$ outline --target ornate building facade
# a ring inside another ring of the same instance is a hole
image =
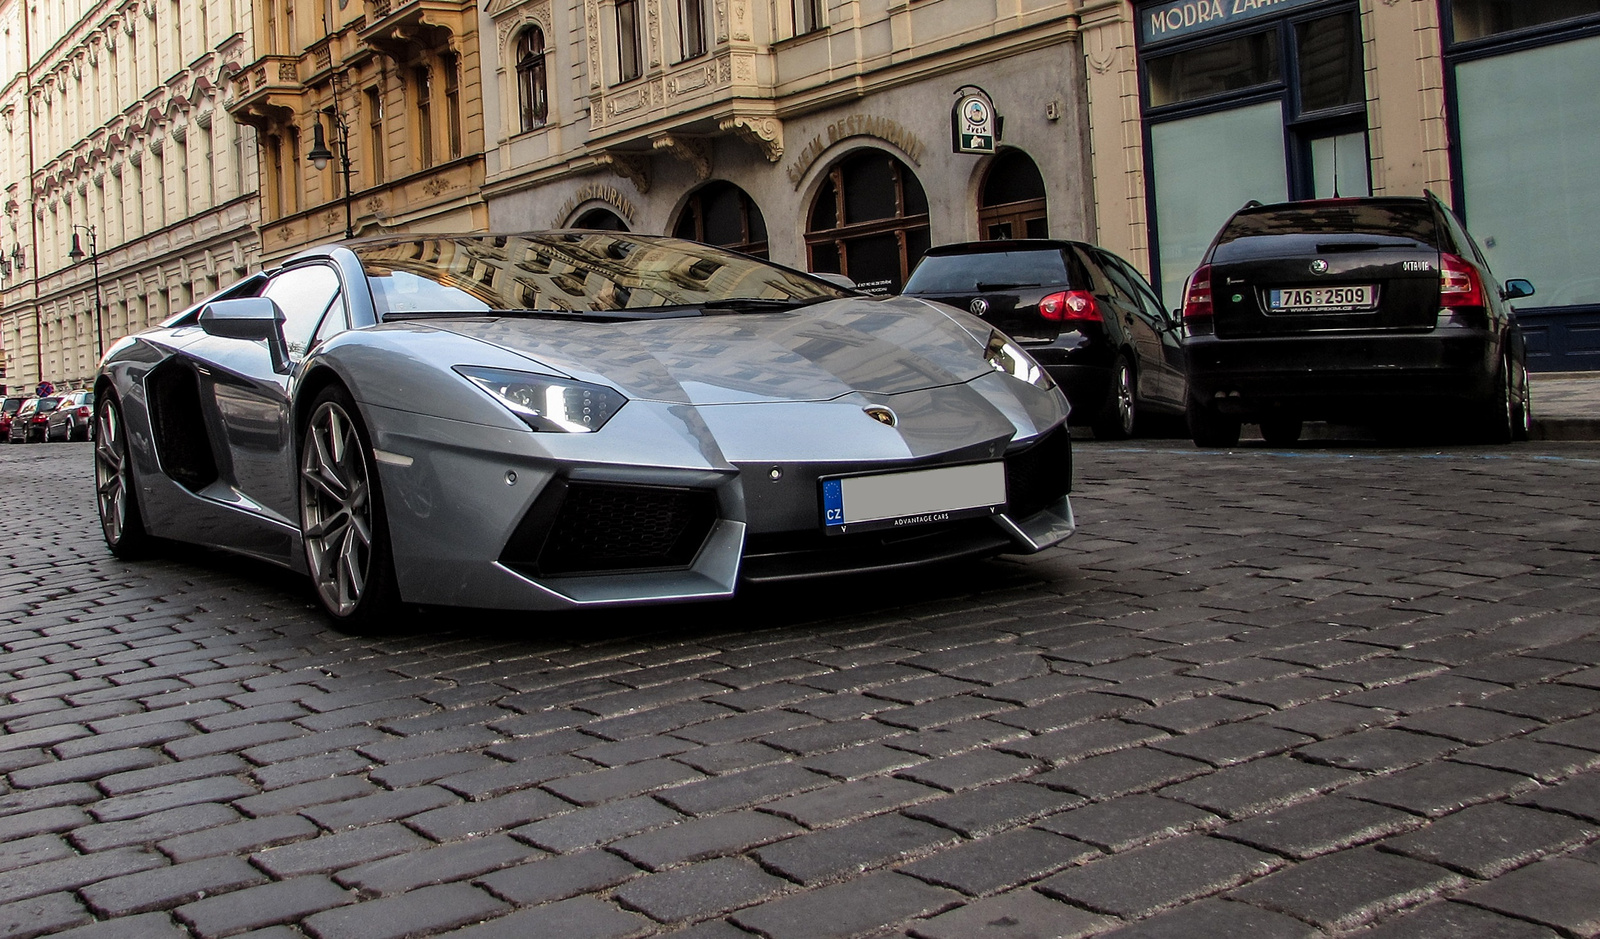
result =
[[[261,143],[261,240],[264,261],[278,260],[307,245],[351,233],[362,235],[387,231],[481,231],[488,221],[483,198],[483,133],[477,11],[471,0],[328,0],[315,4],[285,0],[254,0],[255,58],[233,78],[234,97],[228,108],[237,120],[254,128]],[[310,162],[320,142],[328,158],[321,168]]]
[[[241,277],[258,260],[255,136],[228,116],[231,77],[252,58],[248,0],[101,0],[0,0],[0,180],[4,216],[0,225],[0,339],[9,387],[28,390],[43,379],[62,387],[88,385],[101,351],[119,337],[166,318],[198,298]]]

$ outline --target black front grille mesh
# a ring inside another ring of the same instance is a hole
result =
[[[594,573],[647,569],[684,568],[691,564],[717,518],[716,495],[707,490],[581,482],[554,484],[528,514],[501,559],[512,567],[529,568],[539,575]]]
[[[1005,458],[1008,496],[1007,514],[1018,520],[1028,517],[1052,504],[1070,492],[1072,475],[1070,432],[1062,425],[1025,449],[1007,454]]]

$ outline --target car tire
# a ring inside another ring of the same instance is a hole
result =
[[[332,385],[319,392],[307,408],[309,415],[300,439],[300,522],[305,557],[317,598],[339,630],[359,634],[380,634],[394,631],[401,624],[401,608],[382,493],[367,429],[351,396],[340,386]]]
[[[1112,374],[1111,383],[1100,412],[1091,425],[1096,439],[1121,440],[1133,436],[1138,417],[1138,408],[1136,394],[1136,377],[1133,364],[1125,353],[1119,353]]]
[[[1270,446],[1279,447],[1292,446],[1300,440],[1303,430],[1303,421],[1297,418],[1268,418],[1261,421],[1259,426],[1264,441]]]
[[[1531,397],[1531,387],[1525,362],[1514,362],[1513,374],[1519,375],[1519,391],[1513,388],[1512,441],[1521,442],[1531,440],[1533,423],[1533,409]]]
[[[1468,435],[1479,443],[1491,445],[1502,445],[1510,443],[1515,437],[1516,408],[1510,382],[1509,362],[1503,357],[1494,375],[1492,390],[1488,398],[1479,403],[1469,420]]]
[[[1203,404],[1192,395],[1187,399],[1186,416],[1190,436],[1196,446],[1206,448],[1224,448],[1236,446],[1240,436],[1241,421],[1222,415],[1215,409]]]
[[[155,544],[144,525],[137,495],[137,486],[128,447],[126,430],[119,404],[115,398],[107,394],[96,407],[94,419],[98,426],[97,443],[94,452],[97,509],[104,539],[113,555],[124,560],[134,560],[147,556]]]

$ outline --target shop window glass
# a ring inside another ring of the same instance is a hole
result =
[[[1269,203],[1286,200],[1288,191],[1284,146],[1282,106],[1278,101],[1152,125],[1151,129],[1151,169],[1154,181],[1160,267],[1160,287],[1168,307],[1180,303],[1184,283],[1214,236],[1229,216],[1251,198]]]
[[[985,240],[1046,237],[1048,232],[1045,189],[1042,177],[1033,160],[1020,150],[1006,150],[996,157],[988,169],[980,196],[979,227],[981,235]]]
[[[1591,37],[1463,63],[1456,68],[1464,216],[1498,278],[1526,277],[1539,291],[1529,306],[1600,304],[1600,165],[1600,95],[1600,37]]]
[[[1366,196],[1371,194],[1368,169],[1367,134],[1359,132],[1332,135],[1309,140],[1311,158],[1313,198]]]
[[[1305,112],[1363,103],[1365,99],[1362,52],[1355,13],[1334,15],[1299,24],[1296,31],[1297,37],[1301,111]]]
[[[1268,31],[1219,42],[1147,60],[1150,88],[1150,105],[1156,107],[1213,96],[1279,81],[1281,70],[1277,31]]]
[[[717,181],[704,186],[691,195],[674,230],[675,236],[725,247],[758,257],[768,257],[767,231],[761,211],[742,189],[726,181]]]
[[[1455,41],[1470,41],[1509,31],[1534,27],[1569,19],[1600,14],[1600,0],[1452,0],[1454,35]]]
[[[625,221],[618,215],[606,209],[596,208],[587,211],[578,217],[573,224],[574,228],[583,229],[616,231],[625,232],[629,230]]]
[[[844,273],[865,290],[895,293],[930,244],[926,195],[919,181],[905,164],[882,150],[866,149],[849,154],[829,169],[810,213],[806,239],[810,269],[814,271]]]

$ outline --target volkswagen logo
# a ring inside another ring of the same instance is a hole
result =
[[[969,312],[976,316],[983,317],[989,309],[989,302],[985,299],[980,297],[972,300],[969,304]]]
[[[1310,271],[1314,274],[1323,274],[1327,272],[1329,268],[1329,264],[1326,260],[1318,258],[1312,261],[1310,265]]]
[[[895,426],[897,419],[894,413],[886,407],[878,406],[868,406],[863,409],[865,414],[877,421],[883,424],[891,427]]]

